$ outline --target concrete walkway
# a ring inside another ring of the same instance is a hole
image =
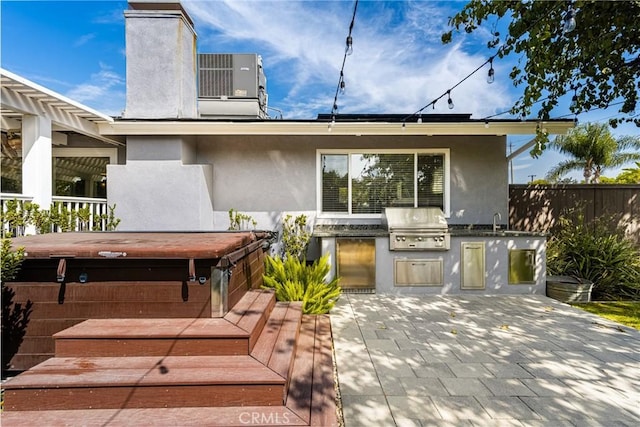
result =
[[[331,314],[340,389],[346,427],[399,426],[640,426],[640,332],[574,308],[543,296],[394,296],[344,294]]]

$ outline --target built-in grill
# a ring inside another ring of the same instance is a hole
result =
[[[383,225],[387,227],[389,232],[389,249],[393,251],[412,250],[422,251],[433,250],[450,250],[450,236],[446,219],[441,209],[437,207],[424,207],[412,208],[396,207],[392,208],[388,207],[383,210],[382,220]]]

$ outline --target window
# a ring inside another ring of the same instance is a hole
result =
[[[361,150],[357,152],[349,152],[334,150],[318,152],[319,166],[319,214],[334,215],[374,216],[381,214],[384,207],[388,206],[411,207],[438,206],[448,215],[449,207],[449,186],[448,149],[436,150],[405,151],[399,150],[379,151]]]
[[[54,186],[53,191],[55,196],[85,197],[94,198],[107,198],[107,184],[106,169],[107,165],[115,163],[116,159],[116,149],[108,148],[53,148],[53,178]]]
[[[1,144],[1,193],[15,193],[20,194],[22,191],[22,142],[20,133],[11,131],[7,132],[2,131],[1,135],[2,139]]]

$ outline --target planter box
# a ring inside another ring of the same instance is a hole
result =
[[[580,279],[568,276],[547,276],[546,285],[546,294],[547,296],[566,303],[573,302],[590,302],[593,283],[585,279]]]

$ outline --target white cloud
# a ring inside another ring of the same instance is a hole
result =
[[[125,103],[125,82],[124,78],[115,72],[106,64],[100,63],[100,71],[91,75],[89,81],[80,84],[66,92],[65,96],[110,115],[120,115],[122,107]]]
[[[265,1],[257,2],[230,1],[204,2],[184,2],[187,9],[194,19],[200,36],[199,52],[228,52],[232,49],[245,52],[251,49],[263,56],[268,83],[267,91],[283,88],[284,93],[279,97],[270,96],[270,105],[284,110],[285,118],[313,118],[316,114],[331,112],[344,51],[345,41],[353,9],[353,2],[312,2]],[[360,2],[353,32],[354,55],[347,57],[344,70],[348,93],[338,99],[339,111],[343,113],[412,113],[444,92],[489,58],[487,52],[471,53],[465,51],[464,44],[441,45],[440,36],[447,28],[449,10],[430,2]],[[482,70],[454,90],[452,94],[456,107],[453,111],[446,109],[446,98],[436,104],[435,110],[430,107],[424,113],[473,113],[475,117],[483,117],[508,108],[512,99],[507,90],[508,78],[489,85],[485,81],[486,71]]]
[[[513,170],[515,171],[519,171],[529,169],[532,165],[532,163],[528,162],[526,163],[517,165],[513,165]]]
[[[84,45],[96,37],[96,33],[88,33],[90,34],[85,34],[79,37],[74,43],[74,47],[78,47]]]

